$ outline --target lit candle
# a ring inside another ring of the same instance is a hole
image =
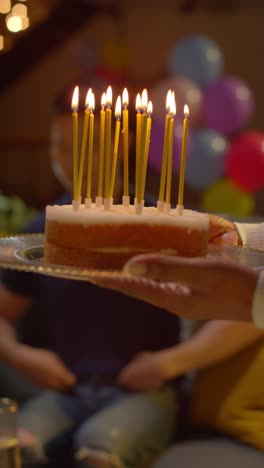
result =
[[[121,98],[119,95],[116,102],[115,113],[116,123],[115,130],[115,134],[114,145],[112,163],[111,175],[110,190],[110,197],[108,198],[113,198],[116,170],[117,160],[118,150],[120,131],[121,106]]]
[[[99,146],[100,144],[99,155],[99,167],[98,172],[99,170],[98,179],[98,185],[97,198],[96,202],[97,206],[101,206],[102,204],[103,190],[103,176],[104,166],[105,144],[105,111],[106,99],[106,95],[107,94],[103,93],[101,100],[100,122],[100,141]]]
[[[78,181],[78,189],[77,196],[78,200],[81,196],[82,184],[83,179],[83,175],[85,156],[87,139],[88,129],[90,111],[89,110],[89,104],[90,96],[92,92],[91,87],[88,91],[86,96],[84,117],[83,130],[81,149],[80,164],[79,168]]]
[[[79,92],[79,88],[80,87],[76,86],[73,93],[71,106],[72,108],[73,133],[73,199],[76,203],[78,202],[77,195],[78,172],[78,114]]]
[[[112,104],[112,89],[110,85],[107,89],[106,96],[106,118],[105,141],[105,198],[109,198],[110,181],[111,149],[111,134],[112,112],[111,108]]]
[[[149,101],[147,109],[147,120],[146,137],[144,153],[143,164],[142,178],[141,193],[140,197],[141,201],[144,200],[145,187],[146,181],[147,168],[149,151],[150,139],[151,130],[152,118],[153,106],[151,101]]]
[[[174,137],[174,118],[176,114],[176,106],[174,93],[172,93],[171,104],[170,112],[169,131],[168,155],[167,168],[166,194],[165,205],[165,210],[168,211],[170,210],[171,198],[171,192],[172,170],[173,149]]]
[[[128,92],[126,87],[123,92],[122,98],[123,106],[123,143],[123,198],[124,204],[129,204],[129,200],[126,199],[126,197],[129,197],[129,132],[128,109],[128,101],[129,103]]]
[[[139,160],[139,164],[138,177],[139,177],[138,184],[138,188],[137,203],[140,203],[139,204],[143,201],[141,198],[142,194],[143,174],[143,168],[144,154],[146,138],[147,122],[147,116],[148,98],[148,94],[146,89],[144,89],[142,93],[141,99],[142,109],[143,112],[141,118],[142,118],[141,125],[140,146]]]
[[[86,207],[90,207],[91,205],[91,201],[92,179],[92,161],[93,151],[94,129],[94,116],[93,112],[95,107],[95,100],[94,95],[95,94],[91,93],[89,103],[89,109],[90,113],[89,122],[89,130],[88,151],[88,158],[87,179],[87,190],[85,203]]]
[[[187,139],[188,134],[189,118],[189,110],[188,105],[184,105],[184,119],[183,124],[182,143],[181,154],[180,169],[179,182],[178,201],[177,210],[178,214],[182,215],[183,213],[183,196],[184,190],[185,168],[186,159]]]
[[[139,170],[140,160],[139,162],[140,152],[141,132],[142,123],[141,104],[141,98],[139,92],[136,97],[136,108],[137,112],[136,119],[136,169],[135,186],[135,190],[136,200],[139,196],[139,192],[138,194],[139,186]]]
[[[170,89],[167,94],[166,102],[166,106],[167,114],[165,119],[164,138],[163,147],[162,162],[161,169],[160,182],[158,202],[158,210],[161,211],[163,210],[164,198],[165,187],[166,179],[167,166],[168,152],[169,129],[169,122],[171,117],[170,114],[171,99],[172,93]]]

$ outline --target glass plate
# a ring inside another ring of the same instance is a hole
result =
[[[43,262],[43,258],[45,234],[23,234],[18,236],[0,238],[0,267],[29,272],[37,273],[66,279],[83,280],[89,281],[103,276],[120,276],[125,277],[130,274],[115,270],[104,270],[72,267],[48,264]],[[209,245],[208,258],[214,258],[233,263],[247,266],[258,269],[264,268],[264,252],[256,250],[240,247],[225,246]]]

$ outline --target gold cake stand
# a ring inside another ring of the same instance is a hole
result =
[[[16,236],[0,238],[0,268],[4,268],[46,275],[61,278],[76,280],[91,281],[103,276],[118,277],[125,277],[130,275],[121,271],[113,270],[104,270],[72,267],[57,265],[47,264],[43,262],[43,258],[45,234],[22,234]],[[240,247],[210,245],[208,255],[209,258],[221,259],[223,261],[246,266],[256,269],[264,269],[264,252],[256,250]]]

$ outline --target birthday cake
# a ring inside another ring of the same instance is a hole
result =
[[[180,217],[173,208],[168,212],[161,212],[155,207],[144,207],[140,215],[136,214],[135,206],[112,205],[111,209],[106,210],[93,204],[89,209],[82,204],[78,211],[73,210],[72,205],[56,206],[46,206],[46,237],[44,261],[50,264],[64,265],[89,268],[114,269],[120,269],[128,259],[135,255],[154,252],[158,252],[166,254],[193,257],[206,255],[208,242],[208,217],[204,214],[185,209]]]

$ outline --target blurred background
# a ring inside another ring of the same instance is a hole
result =
[[[38,209],[57,197],[63,190],[50,168],[49,153],[50,122],[52,105],[59,92],[71,82],[103,80],[106,84],[141,91],[146,86],[154,106],[149,162],[147,189],[156,196],[158,192],[165,110],[165,99],[168,88],[175,90],[178,116],[175,129],[173,191],[176,201],[183,107],[186,102],[190,108],[190,128],[186,171],[185,206],[239,217],[262,216],[264,212],[264,88],[263,43],[264,6],[262,0],[145,0],[96,0],[0,0],[0,162],[0,232],[13,232]],[[134,114],[134,102],[130,101],[130,119]]]

